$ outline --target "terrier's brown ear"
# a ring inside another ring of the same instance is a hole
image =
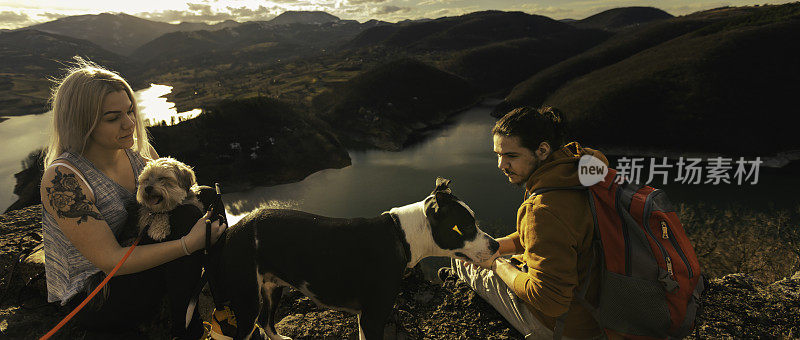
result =
[[[176,165],[177,169],[177,173],[181,187],[185,189],[188,193],[195,184],[196,186],[196,177],[191,167],[183,163],[178,162]]]

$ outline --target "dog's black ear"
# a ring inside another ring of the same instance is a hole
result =
[[[442,177],[437,177],[436,182],[436,186],[434,192],[438,191],[442,192],[451,193],[451,191],[449,187],[449,185],[451,181]]]
[[[216,199],[216,193],[215,189],[209,186],[202,185],[195,187],[197,197],[203,205],[203,211],[207,211],[210,207],[211,203]]]

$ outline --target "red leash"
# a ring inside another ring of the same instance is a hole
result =
[[[141,233],[121,260],[112,270],[101,283],[101,284],[92,291],[78,306],[49,332],[40,338],[40,340],[45,340],[51,337],[83,308],[109,281],[115,274],[124,262],[125,262],[136,246],[141,238]]]

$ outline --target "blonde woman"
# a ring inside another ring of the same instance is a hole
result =
[[[127,217],[126,206],[134,202],[138,176],[147,159],[158,158],[157,153],[149,143],[148,136],[131,88],[122,77],[93,63],[76,58],[77,64],[58,85],[52,96],[53,119],[52,132],[45,159],[46,169],[42,179],[40,193],[43,204],[43,227],[46,277],[49,302],[59,302],[63,305],[78,305],[85,296],[90,277],[111,271],[127,251],[117,240]],[[184,239],[138,246],[109,283],[109,295],[105,300],[97,296],[76,318],[76,322],[86,327],[112,331],[129,331],[159,311],[161,299],[165,293],[164,273],[170,271],[172,266],[195,266],[199,277],[199,262],[186,255],[204,247],[205,220],[208,213],[197,221]],[[196,311],[188,331],[184,329],[182,320],[173,320],[172,336],[182,338],[198,338],[202,333],[202,325]],[[214,243],[226,226],[216,221],[212,224],[212,240]],[[174,309],[183,302],[173,301]]]

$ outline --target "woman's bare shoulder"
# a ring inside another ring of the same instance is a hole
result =
[[[54,162],[46,168],[43,174],[40,185],[40,193],[44,203],[45,197],[56,191],[75,191],[79,192],[89,200],[94,202],[94,194],[90,187],[82,175],[71,162],[62,159]]]

